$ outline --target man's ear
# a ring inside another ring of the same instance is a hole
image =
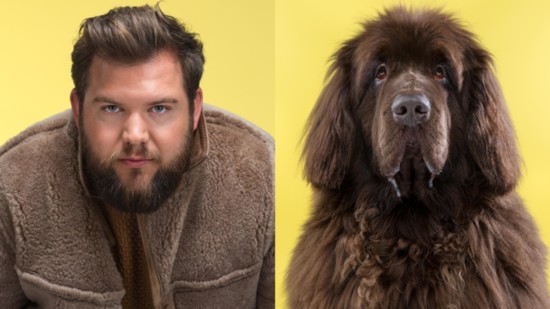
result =
[[[194,121],[193,126],[193,131],[197,128],[200,117],[202,112],[203,100],[203,95],[202,90],[201,88],[197,88],[193,102],[194,106],[194,110],[193,121]]]
[[[70,94],[71,107],[73,115],[77,127],[78,129],[80,124],[79,121],[79,117],[80,109],[79,111],[80,106],[79,101],[80,101],[77,94],[76,89],[73,88]]]

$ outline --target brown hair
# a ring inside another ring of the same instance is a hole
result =
[[[121,7],[110,10],[107,14],[85,19],[81,25],[78,39],[75,44],[72,54],[72,77],[80,103],[84,102],[84,95],[87,85],[88,73],[93,57],[97,56],[127,63],[133,63],[146,60],[150,58],[159,51],[166,48],[174,50],[177,54],[182,66],[184,85],[190,103],[194,99],[203,71],[203,67],[205,60],[202,49],[202,43],[197,39],[197,35],[186,30],[185,26],[173,17],[163,14],[158,4],[154,8],[147,5],[136,7]]]

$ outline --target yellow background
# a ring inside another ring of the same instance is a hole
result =
[[[445,1],[368,1],[346,0],[335,1],[291,0],[165,0],[160,5],[166,13],[177,17],[202,38],[207,59],[202,85],[205,95],[205,101],[247,118],[276,137],[277,206],[276,213],[277,308],[286,308],[282,288],[283,276],[301,226],[310,210],[310,190],[303,180],[299,162],[300,142],[305,121],[322,87],[329,57],[343,41],[358,32],[360,22],[375,15],[376,11],[399,2],[406,5],[443,7],[457,16],[467,28],[477,34],[481,42],[494,56],[498,75],[513,118],[524,163],[523,176],[519,190],[535,219],[546,244],[550,245],[550,141],[549,137],[550,125],[550,59],[550,1],[451,0]],[[116,5],[142,5],[144,1],[0,1],[0,144],[35,122],[70,107],[68,97],[72,85],[70,74],[70,54],[80,23],[84,18],[104,13]]]
[[[329,58],[342,42],[357,33],[360,28],[358,23],[375,16],[376,12],[397,3],[417,6],[444,7],[446,11],[454,12],[467,28],[477,34],[482,44],[494,55],[497,73],[510,108],[524,162],[523,176],[519,190],[536,221],[546,244],[550,243],[550,121],[550,1],[459,0],[437,1],[382,1],[378,0],[362,1],[343,0],[335,1],[305,1],[277,0],[275,13],[276,35],[276,131],[277,151],[276,214],[277,308],[286,308],[282,289],[285,270],[301,227],[310,210],[310,189],[302,179],[302,169],[299,163],[300,139],[307,116],[321,90]]]
[[[38,0],[26,1],[16,1],[0,0],[0,144],[33,123],[70,107],[69,94],[73,86],[70,73],[72,47],[83,19],[105,13],[115,6],[154,4],[158,1],[77,1],[67,0],[45,1]],[[201,84],[206,102],[228,110],[253,122],[273,135],[274,129],[274,0],[261,1],[243,0],[166,0],[161,2],[161,9],[166,13],[174,16],[199,35],[203,42],[206,59],[205,70]]]

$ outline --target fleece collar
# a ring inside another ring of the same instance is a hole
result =
[[[207,132],[207,127],[204,114],[204,111],[201,111],[201,114],[197,128],[193,133],[193,143],[192,156],[190,160],[190,164],[189,169],[191,169],[199,164],[205,160],[208,155],[209,147],[209,142]]]

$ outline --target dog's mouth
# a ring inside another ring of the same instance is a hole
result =
[[[434,186],[434,180],[441,172],[446,156],[446,151],[438,151],[441,141],[435,141],[429,139],[419,130],[410,130],[402,134],[399,143],[393,147],[395,151],[389,155],[395,157],[386,162],[393,162],[393,166],[387,169],[386,177],[393,187],[398,197],[405,196],[416,193],[427,188],[432,189]]]

